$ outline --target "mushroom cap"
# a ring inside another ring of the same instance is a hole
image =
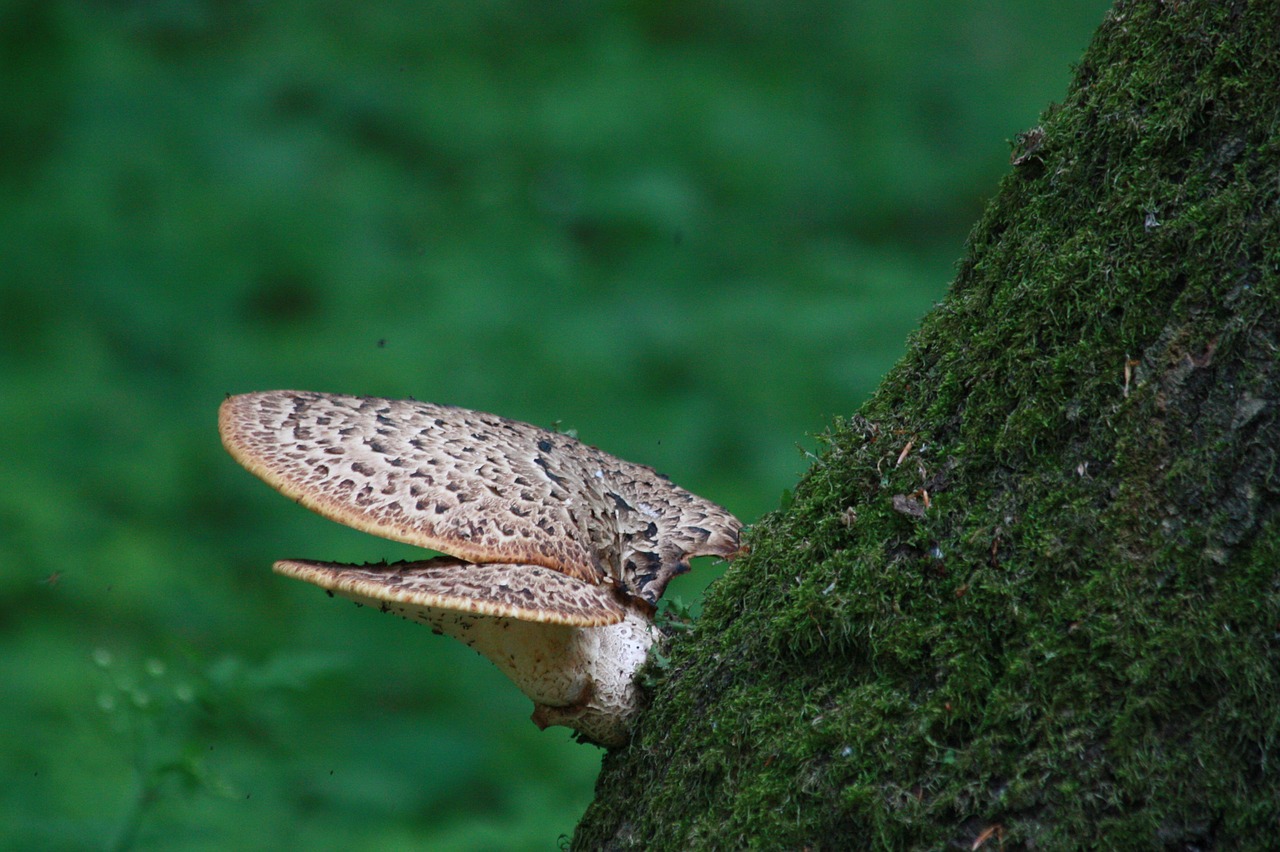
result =
[[[610,584],[655,606],[671,577],[688,569],[688,558],[704,555],[729,557],[738,551],[741,524],[728,511],[677,486],[651,468],[623,461],[563,434],[489,414],[433,403],[295,391],[273,391],[231,396],[221,406],[218,423],[224,444],[234,458],[277,490],[322,515],[359,530],[502,569],[544,567],[588,585]]]
[[[360,566],[303,560],[281,560],[272,567],[279,574],[303,580],[344,596],[382,602],[384,611],[405,605],[415,608],[511,618],[523,621],[578,627],[598,627],[621,622],[625,610],[614,587],[588,584],[542,566],[515,564],[473,564],[447,556],[429,560]]]

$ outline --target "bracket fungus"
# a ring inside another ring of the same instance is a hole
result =
[[[625,745],[641,697],[633,678],[658,635],[652,619],[667,583],[697,556],[733,557],[739,550],[740,522],[722,508],[675,485],[649,467],[623,461],[568,436],[494,415],[431,403],[294,391],[271,391],[227,397],[218,413],[222,441],[235,460],[280,492],[321,515],[364,532],[450,554],[421,561],[358,566],[305,560],[279,560],[273,570],[454,636],[492,661],[536,704],[532,720],[541,727],[564,725],[605,746]]]

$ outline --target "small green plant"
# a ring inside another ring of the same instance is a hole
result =
[[[649,650],[647,662],[637,676],[639,683],[647,689],[652,689],[670,665],[670,659],[666,652],[671,637],[677,634],[691,632],[697,622],[692,607],[677,596],[661,600],[655,623],[661,633],[661,638]]]
[[[134,846],[148,812],[173,784],[190,793],[202,792],[231,799],[237,792],[233,784],[210,767],[203,747],[197,746],[195,732],[209,711],[209,679],[204,675],[188,671],[175,671],[174,664],[153,656],[140,661],[119,659],[111,650],[99,647],[90,656],[102,682],[95,700],[111,735],[121,741],[134,771],[135,789],[127,810],[108,849],[125,850]]]
[[[208,662],[150,656],[140,660],[125,658],[101,646],[89,655],[101,683],[94,702],[108,735],[119,742],[134,773],[135,789],[108,849],[120,852],[136,847],[147,816],[165,796],[177,791],[189,796],[207,795],[230,800],[245,796],[236,783],[218,771],[210,762],[211,740],[253,714],[253,707],[262,705],[267,692],[302,687],[317,675],[339,668],[341,662],[330,658],[283,656],[253,666],[231,656]]]
[[[678,596],[661,599],[655,622],[664,635],[687,632],[694,628],[696,621],[696,617],[691,604],[687,604]]]

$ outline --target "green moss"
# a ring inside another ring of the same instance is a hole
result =
[[[1042,116],[1043,141],[1012,171],[974,233],[951,293],[916,333],[909,352],[858,416],[835,424],[789,507],[753,527],[750,552],[715,586],[697,630],[677,644],[632,747],[607,757],[594,804],[575,836],[575,846],[821,848],[967,846],[983,835],[1037,848],[1267,846],[1280,819],[1280,411],[1280,142],[1279,4],[1134,2],[1117,4],[1079,67],[1068,98]]]

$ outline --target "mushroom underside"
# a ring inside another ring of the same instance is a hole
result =
[[[633,678],[658,635],[646,607],[622,597],[612,586],[587,584],[542,566],[468,563],[448,556],[424,561],[361,565],[286,559],[274,565],[276,573],[300,579],[367,606],[423,624],[463,642],[495,664],[535,705],[533,720],[541,727],[564,724],[602,746],[624,745],[641,696]]]

